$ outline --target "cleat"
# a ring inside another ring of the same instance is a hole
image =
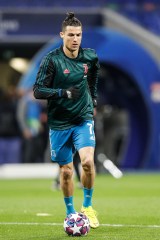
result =
[[[93,206],[85,207],[82,206],[81,210],[81,214],[82,213],[88,217],[90,225],[91,228],[95,228],[99,227],[99,222],[97,218],[97,212],[91,207]]]

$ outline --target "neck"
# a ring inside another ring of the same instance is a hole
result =
[[[76,58],[78,56],[78,52],[79,50],[72,51],[72,50],[64,46],[63,45],[63,50],[66,56],[70,58]]]

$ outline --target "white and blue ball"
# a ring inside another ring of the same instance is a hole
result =
[[[64,231],[70,236],[83,236],[87,235],[90,229],[89,221],[87,217],[84,214],[76,212],[76,213],[69,214],[65,219],[64,222]]]

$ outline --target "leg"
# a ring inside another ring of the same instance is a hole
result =
[[[66,206],[66,210],[67,215],[71,213],[74,213],[75,211],[73,204],[73,172],[73,162],[67,164],[66,165],[60,166],[60,183],[62,191],[63,191],[64,199]]]
[[[94,157],[94,147],[84,147],[79,150],[79,154],[81,159],[82,167],[82,171],[81,180],[84,187],[84,200],[83,205],[81,211],[83,213],[88,217],[90,222],[90,226],[93,228],[97,228],[99,225],[99,221],[98,221],[96,212],[92,207],[92,197],[94,182],[95,176]]]
[[[68,197],[73,196],[73,162],[70,163],[62,166],[60,166],[60,182],[61,188],[63,192],[64,197]]]
[[[23,141],[23,153],[22,151],[23,159],[23,163],[33,163],[34,161],[33,153],[34,149],[33,145],[34,147],[34,143],[32,138],[27,139],[25,138],[24,138]]]
[[[71,213],[74,213],[75,211],[73,204],[73,162],[72,149],[73,143],[72,145],[71,137],[72,129],[67,129],[69,130],[58,131],[54,130],[50,130],[50,139],[51,157],[52,161],[58,163],[60,168],[60,182],[61,188],[63,192],[67,215]]]
[[[84,188],[84,196],[83,207],[87,207],[92,206],[92,196],[94,183],[95,175],[94,162],[93,158],[94,154],[94,148],[92,147],[84,147],[79,150],[80,157],[82,166],[81,181]]]
[[[94,159],[94,148],[92,147],[84,147],[79,150],[80,159],[81,159],[82,168],[81,179],[83,187],[89,189],[93,188],[95,176]]]

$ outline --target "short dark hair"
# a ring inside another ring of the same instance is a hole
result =
[[[67,16],[65,20],[63,21],[62,26],[62,31],[65,31],[65,28],[68,26],[76,26],[74,27],[81,26],[82,28],[82,24],[76,17],[75,19],[75,15],[74,12],[70,12],[66,14],[68,15]]]

